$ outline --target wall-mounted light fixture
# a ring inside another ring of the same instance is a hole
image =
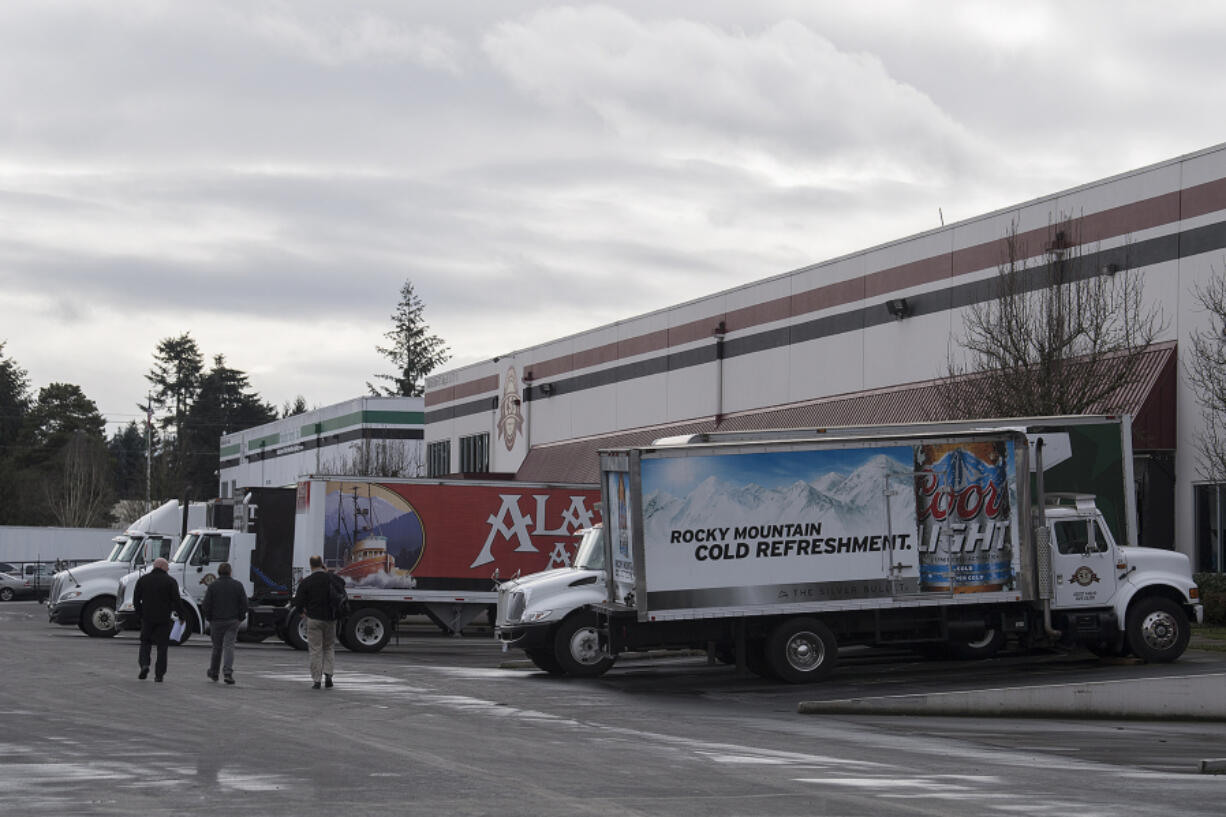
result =
[[[539,386],[540,392],[545,395],[551,395],[554,391],[554,385],[551,383],[544,383]]]
[[[913,313],[913,308],[906,298],[888,299],[885,305],[889,314],[895,318],[900,319],[908,317]]]

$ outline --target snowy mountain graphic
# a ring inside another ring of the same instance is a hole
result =
[[[644,531],[649,541],[668,541],[671,530],[707,528],[714,526],[739,526],[821,522],[823,535],[884,533],[886,526],[886,489],[890,489],[889,508],[894,532],[915,530],[915,500],[910,466],[881,453],[872,457],[850,473],[827,472],[810,482],[798,481],[772,489],[754,483],[731,483],[710,475],[684,497],[675,497],[659,489],[645,496],[643,514]]]

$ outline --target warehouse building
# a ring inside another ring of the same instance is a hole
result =
[[[1034,266],[1054,248],[1082,259],[1087,276],[1141,275],[1146,303],[1161,309],[1163,328],[1111,410],[1131,413],[1143,544],[1177,549],[1192,558],[1194,570],[1220,569],[1224,486],[1202,480],[1198,445],[1202,414],[1185,372],[1193,334],[1211,326],[1194,292],[1226,268],[1226,144],[845,256],[431,376],[424,395],[428,473],[515,472],[519,479],[595,482],[599,447],[644,443],[671,434],[727,429],[848,425],[941,419],[938,390],[969,308],[996,298],[996,284],[1010,234],[1029,253],[1018,261]],[[1070,218],[1078,225],[1071,237],[1058,228]]]
[[[357,398],[223,436],[220,443],[219,497],[232,497],[240,488],[291,485],[301,476],[313,474],[353,474],[412,477],[424,474],[424,402],[422,397],[371,397]]]

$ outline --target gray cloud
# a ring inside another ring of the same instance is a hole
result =
[[[191,330],[208,356],[221,352],[278,405],[300,393],[317,405],[356,396],[383,363],[375,352],[404,279],[411,279],[458,363],[472,362],[884,242],[955,220],[1210,145],[1222,138],[1222,115],[1215,107],[1225,21],[1211,10],[1132,3],[847,3],[775,0],[754,3],[674,0],[565,5],[525,0],[491,4],[226,0],[204,3],[55,1],[0,4],[0,337],[37,386],[55,380],[77,383],[117,420],[141,398],[156,341]]]

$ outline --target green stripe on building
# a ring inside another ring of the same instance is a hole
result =
[[[407,425],[424,426],[424,412],[400,411],[359,411],[302,426],[299,433],[302,438],[333,432],[340,429],[364,424]]]

